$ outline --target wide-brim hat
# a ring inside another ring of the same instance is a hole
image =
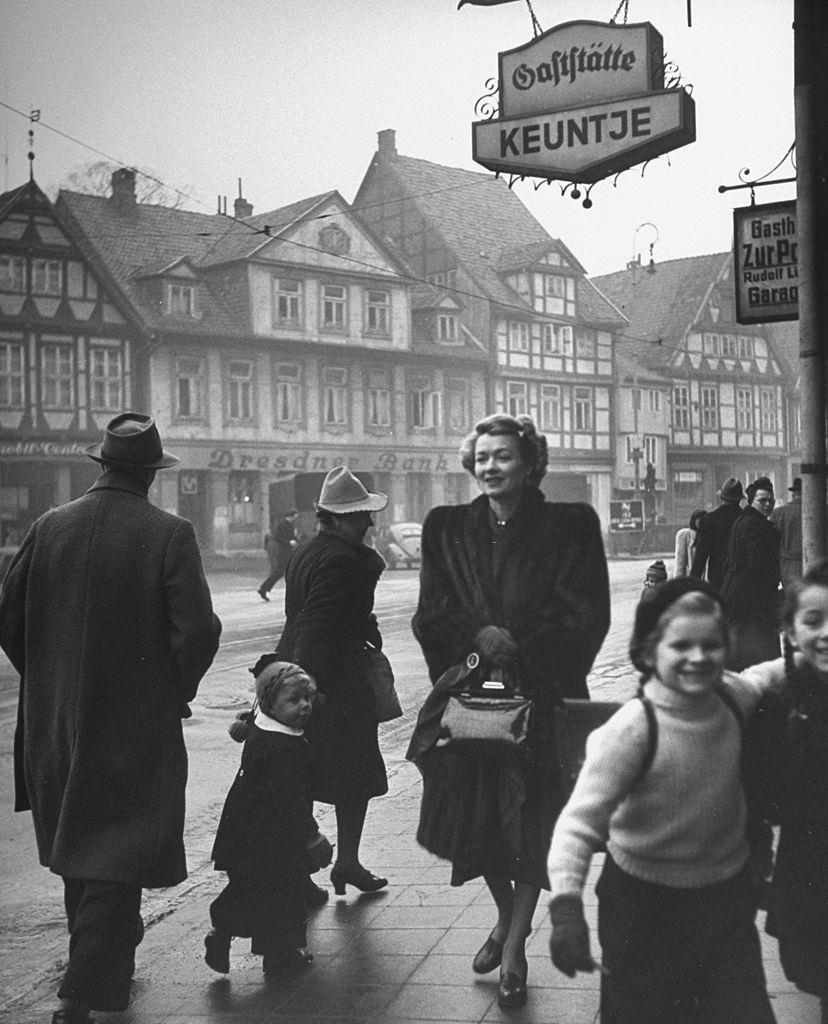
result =
[[[325,477],[316,508],[336,514],[379,511],[385,508],[389,499],[386,494],[369,492],[359,480],[350,471],[347,466],[340,466],[330,471]]]
[[[802,493],[802,482],[800,477],[795,477],[791,485],[788,489],[789,492],[796,493]]]
[[[151,417],[138,413],[128,412],[113,418],[106,427],[102,443],[90,446],[84,451],[93,461],[110,463],[130,468],[157,469],[168,468],[179,463],[179,458],[163,450],[161,439],[154,421]]]
[[[745,496],[742,486],[741,481],[735,478],[728,478],[722,485],[719,494],[720,498],[731,501],[738,500],[742,500]]]

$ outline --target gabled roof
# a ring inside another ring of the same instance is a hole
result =
[[[792,381],[798,381],[801,375],[800,352],[800,327],[798,319],[793,321],[781,321],[768,324],[765,326],[772,336],[777,355],[786,365],[786,369]]]
[[[592,278],[591,282],[629,321],[623,342],[626,352],[643,366],[653,368],[665,366],[688,329],[699,319],[710,291],[731,259],[729,252],[678,259],[657,264],[653,273],[640,266]]]
[[[473,279],[486,297],[498,304],[520,308],[531,314],[533,308],[502,279],[504,260],[510,268],[521,263],[520,254],[534,260],[547,251],[559,251],[579,272],[584,270],[567,247],[545,230],[503,180],[488,174],[436,164],[425,160],[394,154],[393,159],[373,164],[395,175],[402,187]],[[579,312],[580,318],[619,323],[624,321],[600,296],[590,293],[586,299],[590,317]]]

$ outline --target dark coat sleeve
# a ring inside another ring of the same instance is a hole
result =
[[[27,599],[27,582],[33,549],[34,526],[27,534],[20,548],[13,558],[2,584],[0,595],[0,644],[16,671],[22,677],[25,671],[25,615]]]
[[[706,520],[702,520],[698,528],[695,545],[695,549],[689,573],[691,577],[702,579],[704,575],[711,548],[711,543],[710,528],[705,526]]]

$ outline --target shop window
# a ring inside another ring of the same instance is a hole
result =
[[[231,530],[242,531],[253,529],[258,529],[259,514],[257,506],[257,487],[258,475],[253,473],[234,471],[229,474],[229,526]]]
[[[390,375],[388,371],[369,371],[368,375],[367,398],[367,421],[369,426],[378,427],[391,426],[391,388]]]
[[[8,256],[0,256],[0,290],[4,291],[21,293],[25,291],[25,261],[24,257]]]
[[[90,398],[91,408],[95,411],[117,411],[123,408],[124,381],[122,351],[118,348],[92,347],[90,351]]]
[[[3,341],[0,344],[0,407],[7,409],[22,408],[24,404],[24,347],[22,343]]]
[[[175,402],[175,414],[177,418],[200,418],[204,416],[204,397],[205,384],[204,361],[199,357],[181,356],[176,359]]]
[[[229,420],[240,422],[251,422],[253,418],[253,363],[246,360],[229,360],[226,365],[226,375],[227,415]]]
[[[368,290],[366,297],[366,330],[370,332],[385,335],[389,334],[390,314],[390,296],[388,292],[376,290]]]
[[[301,425],[303,409],[301,371],[299,364],[293,363],[278,363],[276,370],[276,425]]]
[[[323,327],[335,330],[344,330],[347,322],[347,292],[344,286],[325,285],[322,289],[322,319]]]
[[[274,326],[287,324],[298,325],[301,321],[301,281],[282,278],[273,278],[272,283],[272,321]]]
[[[75,380],[74,349],[73,345],[47,343],[41,347],[41,404],[45,410],[72,410],[75,405]]]
[[[62,263],[56,260],[34,259],[32,263],[32,290],[34,294],[45,295],[60,295],[62,290]]]
[[[336,367],[324,367],[323,372],[323,422],[327,425],[348,425],[348,412],[347,391],[348,377],[346,368]]]

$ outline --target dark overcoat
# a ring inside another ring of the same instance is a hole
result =
[[[488,499],[484,495],[467,505],[434,508],[427,517],[423,528],[420,598],[412,624],[426,660],[432,682],[475,649],[475,634],[485,625],[505,627],[515,639],[524,680],[536,693],[532,760],[523,775],[521,826],[505,822],[504,804],[514,802],[514,774],[508,765],[505,771],[436,748],[418,757],[416,735],[410,752],[423,773],[424,790],[418,839],[426,848],[454,862],[456,883],[481,873],[503,874],[538,885],[546,884],[545,860],[553,825],[560,808],[551,723],[552,708],[558,697],[589,697],[585,678],[609,628],[610,606],[607,566],[598,516],[587,504],[547,503],[538,488],[531,488],[509,521],[494,561]]]
[[[317,702],[305,732],[313,753],[315,769],[314,799],[329,803],[370,798],[387,792],[387,776],[378,743],[378,728],[371,689],[364,676],[364,642],[382,646],[373,610],[375,588],[385,564],[379,554],[364,545],[354,545],[333,534],[322,531],[294,551],[286,572],[285,606],[286,622],[276,650],[281,659],[297,663],[315,679],[322,700]]]
[[[732,527],[721,593],[731,634],[727,667],[734,671],[778,657],[780,652],[778,614],[780,573],[779,554],[780,535],[768,519],[752,506],[746,506]]]
[[[717,591],[721,591],[731,530],[742,509],[737,502],[725,502],[702,519],[697,534],[694,553],[689,575],[701,579],[705,578]]]
[[[186,878],[183,833],[187,763],[181,720],[216,652],[221,626],[214,613],[191,523],[151,505],[139,480],[108,471],[80,498],[46,513],[33,524],[8,571],[0,598],[0,643],[21,677],[15,745],[16,810],[31,809],[41,863],[64,877],[111,881],[147,887],[167,887]]]

